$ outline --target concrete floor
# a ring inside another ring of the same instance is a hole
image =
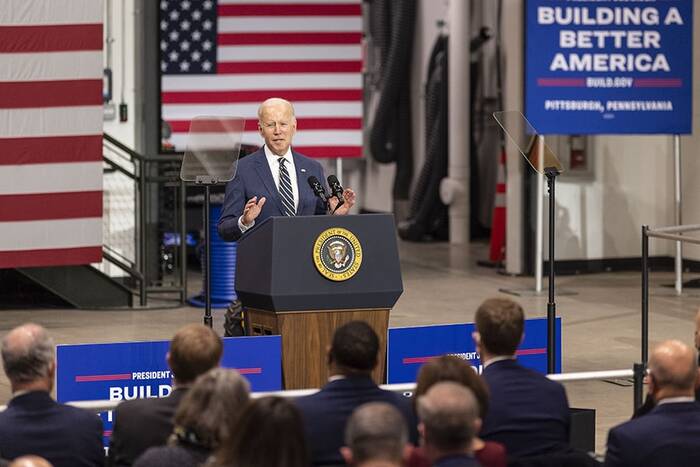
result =
[[[577,295],[557,296],[557,314],[563,318],[563,372],[628,369],[640,358],[640,275],[636,273],[606,273],[593,275],[571,276],[558,278],[556,287],[573,291]],[[400,243],[400,251],[405,292],[391,313],[390,326],[467,322],[472,320],[474,311],[485,298],[502,295],[499,288],[527,288],[533,286],[534,279],[500,275],[495,270],[476,266],[476,260],[486,255],[485,245],[477,245],[468,249],[441,244],[420,244]],[[172,309],[101,311],[55,309],[3,310],[0,325],[0,337],[16,325],[30,320],[47,326],[57,343],[82,343],[169,339],[178,327],[188,322],[201,322],[202,310],[188,307]],[[603,454],[608,429],[630,417],[632,405],[632,387],[625,381],[612,382],[594,381],[565,384],[571,406],[597,409],[596,451]],[[678,338],[691,344],[693,339],[693,317],[700,304],[700,294],[692,292],[681,297],[672,296],[661,284],[673,282],[671,273],[653,273],[651,283],[650,344],[669,338]],[[546,316],[546,295],[514,297],[524,306],[528,317]],[[0,403],[6,403],[11,393],[5,376],[0,374]],[[222,330],[222,311],[214,311],[214,329]],[[192,293],[198,292],[199,285],[193,280]]]

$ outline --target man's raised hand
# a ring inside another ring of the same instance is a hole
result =
[[[249,225],[257,218],[261,211],[264,204],[265,204],[266,198],[262,197],[258,200],[258,196],[254,196],[254,197],[247,201],[243,211],[242,220],[243,225]]]

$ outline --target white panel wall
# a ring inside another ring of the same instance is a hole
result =
[[[113,102],[116,108],[116,116],[114,120],[104,122],[104,131],[124,143],[129,147],[133,148],[135,143],[135,104],[134,67],[135,63],[134,52],[134,11],[136,0],[105,0],[105,10],[111,5],[111,34],[114,39],[112,47],[113,95]],[[122,80],[124,83],[124,100],[128,106],[128,121],[124,123],[119,122],[118,109],[122,94]],[[104,34],[107,35],[107,15],[105,15],[105,23]],[[124,20],[124,33],[122,38],[122,20]],[[125,48],[124,60],[122,60],[122,52]]]
[[[591,152],[593,156],[594,174],[590,179],[578,180],[574,177],[561,176],[558,181],[556,199],[558,207],[556,259],[590,259],[632,257],[641,255],[641,225],[660,226],[673,224],[673,185],[672,138],[668,136],[601,136],[592,138]],[[650,255],[670,255],[672,251],[670,243],[656,240],[650,243]]]

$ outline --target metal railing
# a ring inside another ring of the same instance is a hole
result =
[[[643,371],[638,371],[644,367],[636,363],[634,369],[611,370],[552,374],[546,375],[549,379],[563,383],[572,382],[634,378],[634,402],[632,407],[636,410],[641,404],[641,392],[643,385]],[[94,401],[73,401],[66,404],[92,411],[99,412],[114,410],[122,400],[96,400]],[[288,390],[252,393],[253,398],[268,396],[276,396],[294,398],[315,394],[320,389],[303,389],[301,390]],[[382,389],[405,394],[412,393],[415,389],[415,383],[405,383],[401,384],[390,384],[380,385]],[[5,407],[0,407],[1,411]]]
[[[108,243],[103,248],[103,259],[128,274],[138,285],[139,304],[142,308],[148,306],[148,293],[177,292],[181,303],[185,303],[187,291],[187,262],[185,212],[185,184],[177,177],[165,177],[152,174],[152,167],[164,164],[181,163],[182,155],[162,155],[151,157],[140,154],[104,132],[103,137],[103,161],[110,171],[116,172],[125,177],[134,187],[132,212],[133,216],[134,235],[131,239],[134,253],[132,258],[121,254]],[[178,197],[178,210],[174,213],[179,239],[179,277],[178,284],[174,286],[153,286],[148,282],[150,278],[148,264],[149,255],[158,253],[148,251],[148,224],[152,210],[152,203],[157,202],[157,197],[149,196],[149,183],[169,183],[177,185]]]

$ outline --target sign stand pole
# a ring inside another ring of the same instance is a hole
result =
[[[681,162],[680,139],[680,135],[677,134],[673,136],[674,146],[674,192],[675,196],[674,203],[674,224],[678,226],[682,225],[682,202],[681,179]],[[682,273],[682,243],[678,240],[675,245],[675,290],[677,295],[681,295],[683,287]]]

